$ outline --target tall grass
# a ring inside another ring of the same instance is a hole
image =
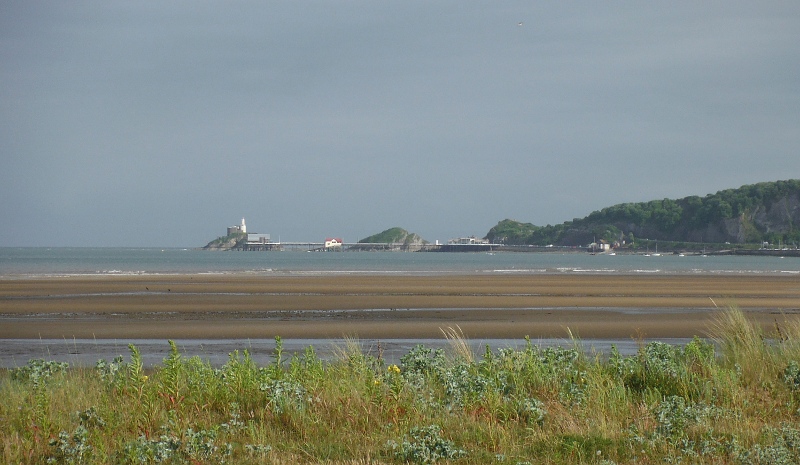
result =
[[[721,464],[798,463],[800,456],[800,392],[799,323],[785,318],[771,333],[751,324],[741,311],[733,307],[721,314],[711,329],[711,340],[696,338],[683,348],[657,342],[642,345],[637,354],[625,357],[615,350],[603,356],[587,354],[576,339],[570,347],[539,348],[529,341],[523,349],[488,349],[480,357],[472,353],[460,328],[443,330],[451,351],[415,346],[393,366],[364,350],[357,340],[345,340],[334,361],[321,361],[310,346],[303,354],[287,356],[277,338],[274,362],[260,367],[246,351],[231,353],[226,364],[217,368],[198,358],[185,358],[173,342],[163,364],[144,371],[139,350],[131,345],[128,357],[100,362],[93,368],[69,368],[55,362],[31,361],[26,367],[0,372],[0,463],[118,463],[122,464],[267,463],[462,463],[466,464],[579,463],[706,463]]]
[[[465,361],[469,363],[474,363],[474,354],[469,345],[468,340],[464,334],[460,326],[456,325],[456,327],[439,328],[445,338],[449,342],[454,357]]]

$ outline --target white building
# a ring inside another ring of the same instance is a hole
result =
[[[463,237],[449,240],[449,244],[460,245],[474,245],[489,244],[489,241],[486,239],[480,239],[473,236],[468,237]]]
[[[241,225],[235,225],[227,228],[227,235],[229,235],[239,233],[246,233],[246,227],[245,220],[246,219],[242,218]]]
[[[340,238],[326,238],[324,248],[327,249],[340,249],[342,248],[343,240]]]

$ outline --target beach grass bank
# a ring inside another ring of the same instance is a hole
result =
[[[161,365],[145,371],[137,348],[131,345],[129,357],[99,361],[94,368],[71,368],[55,362],[35,361],[15,370],[0,370],[0,452],[3,463],[188,463],[349,463],[445,463],[648,464],[665,463],[734,464],[786,464],[800,461],[800,364],[800,325],[795,322],[766,333],[735,307],[715,317],[711,329],[715,345],[697,338],[683,348],[652,341],[632,356],[593,357],[580,349],[580,339],[566,347],[506,349],[476,354],[466,348],[461,330],[447,327],[444,334],[452,343],[447,351],[416,346],[395,365],[363,353],[355,340],[343,343],[334,361],[321,361],[311,349],[292,358],[282,354],[280,338],[275,362],[259,367],[246,352],[233,352],[225,365],[217,369],[197,358],[184,358],[174,344]]]

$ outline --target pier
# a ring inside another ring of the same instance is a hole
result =
[[[320,252],[362,252],[385,251],[412,252],[481,252],[504,251],[520,251],[520,246],[510,246],[499,244],[484,243],[480,244],[407,244],[402,242],[394,243],[365,243],[361,242],[351,243],[343,243],[339,246],[333,247],[326,247],[324,242],[298,241],[290,242],[271,242],[246,245],[232,249],[238,251],[297,251]],[[540,248],[531,246],[524,246],[525,249]]]
[[[330,252],[353,251],[403,251],[408,249],[429,251],[440,246],[436,245],[424,244],[410,246],[404,243],[342,243],[334,247],[326,247],[324,242],[300,241],[293,241],[289,242],[279,242],[259,244],[248,244],[233,250],[260,251],[280,251],[287,250],[291,251]]]

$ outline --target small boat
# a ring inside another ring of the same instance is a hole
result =
[[[652,256],[659,257],[662,255],[659,252],[658,254],[657,240],[655,246],[655,251],[652,255]]]

